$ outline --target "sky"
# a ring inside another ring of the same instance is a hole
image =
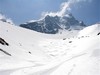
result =
[[[4,14],[7,17],[12,19],[15,24],[19,25],[19,24],[27,22],[31,20],[37,20],[41,18],[41,15],[45,12],[49,12],[47,13],[51,12],[56,13],[62,11],[63,11],[64,6],[66,7],[64,11],[68,11],[67,10],[72,13],[75,18],[80,21],[82,21],[86,24],[89,25],[94,24],[98,22],[100,22],[100,0],[0,0],[0,13]],[[65,2],[65,6],[64,4]],[[66,5],[67,3],[67,7]]]

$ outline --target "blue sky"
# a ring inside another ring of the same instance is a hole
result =
[[[67,0],[0,0],[0,12],[2,13],[13,20],[15,24],[19,24],[27,22],[27,21],[35,19],[39,19],[41,17],[41,13],[46,12],[56,12],[60,10],[60,7],[63,2],[67,2]],[[80,2],[75,4],[71,6],[71,8],[70,12],[73,14],[75,18],[79,20],[84,21],[84,23],[89,24],[87,25],[93,24],[97,22],[100,22],[100,0],[83,0],[83,1],[84,2]],[[82,0],[78,0],[78,1],[82,1]]]

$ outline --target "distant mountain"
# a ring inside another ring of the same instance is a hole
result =
[[[13,25],[14,24],[12,20],[10,18],[4,17],[6,16],[0,13],[0,21],[8,23]]]
[[[39,32],[44,33],[51,34],[55,34],[59,32],[59,30],[64,30],[62,29],[66,30],[70,30],[69,31],[73,29],[75,30],[79,30],[86,26],[82,21],[80,21],[76,20],[72,14],[68,14],[64,16],[56,16],[58,15],[52,16],[47,15],[42,19],[37,21],[31,22],[25,23],[27,24],[22,24],[19,26],[26,28]]]

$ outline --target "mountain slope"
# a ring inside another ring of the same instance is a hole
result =
[[[20,26],[26,28],[39,32],[51,34],[55,34],[59,32],[59,30],[64,30],[64,29],[69,31],[74,30],[80,30],[86,26],[83,22],[80,22],[74,18],[72,14],[68,14],[64,16],[56,16],[58,15],[53,16],[47,15],[42,19],[37,21],[31,22],[25,24],[21,24]]]
[[[31,30],[26,29],[16,26],[11,25],[5,22],[0,21],[0,38],[5,39],[3,40],[9,44],[10,45],[2,45],[0,42],[0,49],[2,49],[0,52],[0,75],[81,75],[99,75],[100,73],[100,67],[99,69],[100,63],[100,45],[100,35],[96,35],[100,32],[99,26],[100,28],[100,24],[96,24],[85,28],[81,31],[80,30],[79,35],[72,37],[68,38],[68,35],[64,36],[64,37],[59,35],[59,34],[54,35],[48,34],[39,33]],[[5,52],[12,54],[8,56]],[[88,34],[85,34],[86,33]]]
[[[0,21],[0,38],[4,39],[9,45],[10,46],[2,45],[0,42],[0,49],[2,49],[2,51],[0,51],[0,61],[3,61],[1,62],[0,63],[3,66],[0,66],[0,70],[5,69],[7,69],[15,67],[20,67],[25,66],[26,63],[26,66],[34,65],[34,62],[32,65],[31,63],[35,61],[36,63],[41,62],[41,65],[43,61],[44,62],[48,60],[48,58],[51,58],[48,56],[49,55],[45,56],[46,54],[42,51],[40,49],[37,44],[38,44],[38,41],[44,39],[40,33],[36,33],[36,32],[21,28],[20,27],[11,25],[8,23]],[[11,54],[11,56],[9,56],[3,52],[5,51],[7,53]],[[13,62],[16,61],[16,64]],[[8,66],[4,65],[7,64],[8,64]],[[25,63],[23,66],[24,61]],[[11,66],[13,67],[8,67]],[[5,61],[7,62],[4,62]],[[32,62],[29,62],[30,61]]]

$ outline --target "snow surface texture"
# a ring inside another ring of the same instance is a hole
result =
[[[74,34],[65,34],[67,32],[65,32],[62,34],[54,34],[56,35],[50,34],[45,34],[39,33],[34,31],[11,25],[5,22],[0,21],[0,38],[4,39],[9,45],[10,46],[2,45],[0,42],[0,75],[100,75],[100,35],[96,35],[100,32],[100,24],[96,24],[85,28],[77,33],[79,35],[75,36],[74,35]],[[7,55],[5,52],[9,53],[11,55]]]

